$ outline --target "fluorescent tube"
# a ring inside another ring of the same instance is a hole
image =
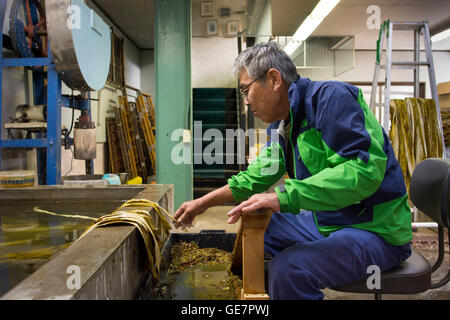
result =
[[[310,36],[312,32],[316,29],[325,18],[335,7],[341,0],[321,0],[313,10],[310,15],[306,18],[294,34],[291,39],[287,44],[284,49],[284,50],[288,55],[292,55],[295,51],[301,44],[305,40]]]
[[[450,28],[448,29],[443,31],[431,37],[431,41],[433,42],[437,42],[447,38],[450,37]]]

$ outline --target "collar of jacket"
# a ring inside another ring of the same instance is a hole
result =
[[[300,127],[305,117],[305,98],[306,94],[312,83],[311,79],[305,78],[300,77],[290,85],[288,92],[288,97],[291,110],[292,118],[292,127],[291,129],[293,133],[299,132]],[[278,129],[280,126],[281,120],[273,122],[269,125],[268,132],[272,129]]]

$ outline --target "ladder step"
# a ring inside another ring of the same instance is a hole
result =
[[[430,66],[430,63],[426,61],[412,62],[414,61],[392,61],[392,63],[391,63],[393,68],[412,69],[413,69],[418,66]],[[380,65],[381,70],[382,69],[386,69],[386,65]]]
[[[429,62],[427,61],[420,61],[416,62],[412,61],[392,61],[392,65],[399,66],[429,66]]]
[[[394,30],[414,30],[418,28],[423,27],[425,26],[425,22],[391,22]]]

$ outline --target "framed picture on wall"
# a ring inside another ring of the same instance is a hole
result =
[[[212,17],[213,15],[213,2],[211,1],[202,1],[201,4],[201,16],[204,17]]]
[[[239,30],[239,21],[237,20],[232,20],[227,22],[227,36],[234,36],[238,34]]]
[[[206,35],[208,36],[217,35],[218,33],[218,20],[209,20],[207,21],[206,22]]]

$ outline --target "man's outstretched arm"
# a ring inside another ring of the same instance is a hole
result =
[[[233,196],[231,190],[227,184],[225,186],[210,192],[202,197],[194,200],[184,202],[178,209],[174,214],[174,218],[177,219],[178,224],[175,226],[177,227],[181,226],[190,227],[195,217],[205,212],[208,208],[230,202],[234,201]]]

